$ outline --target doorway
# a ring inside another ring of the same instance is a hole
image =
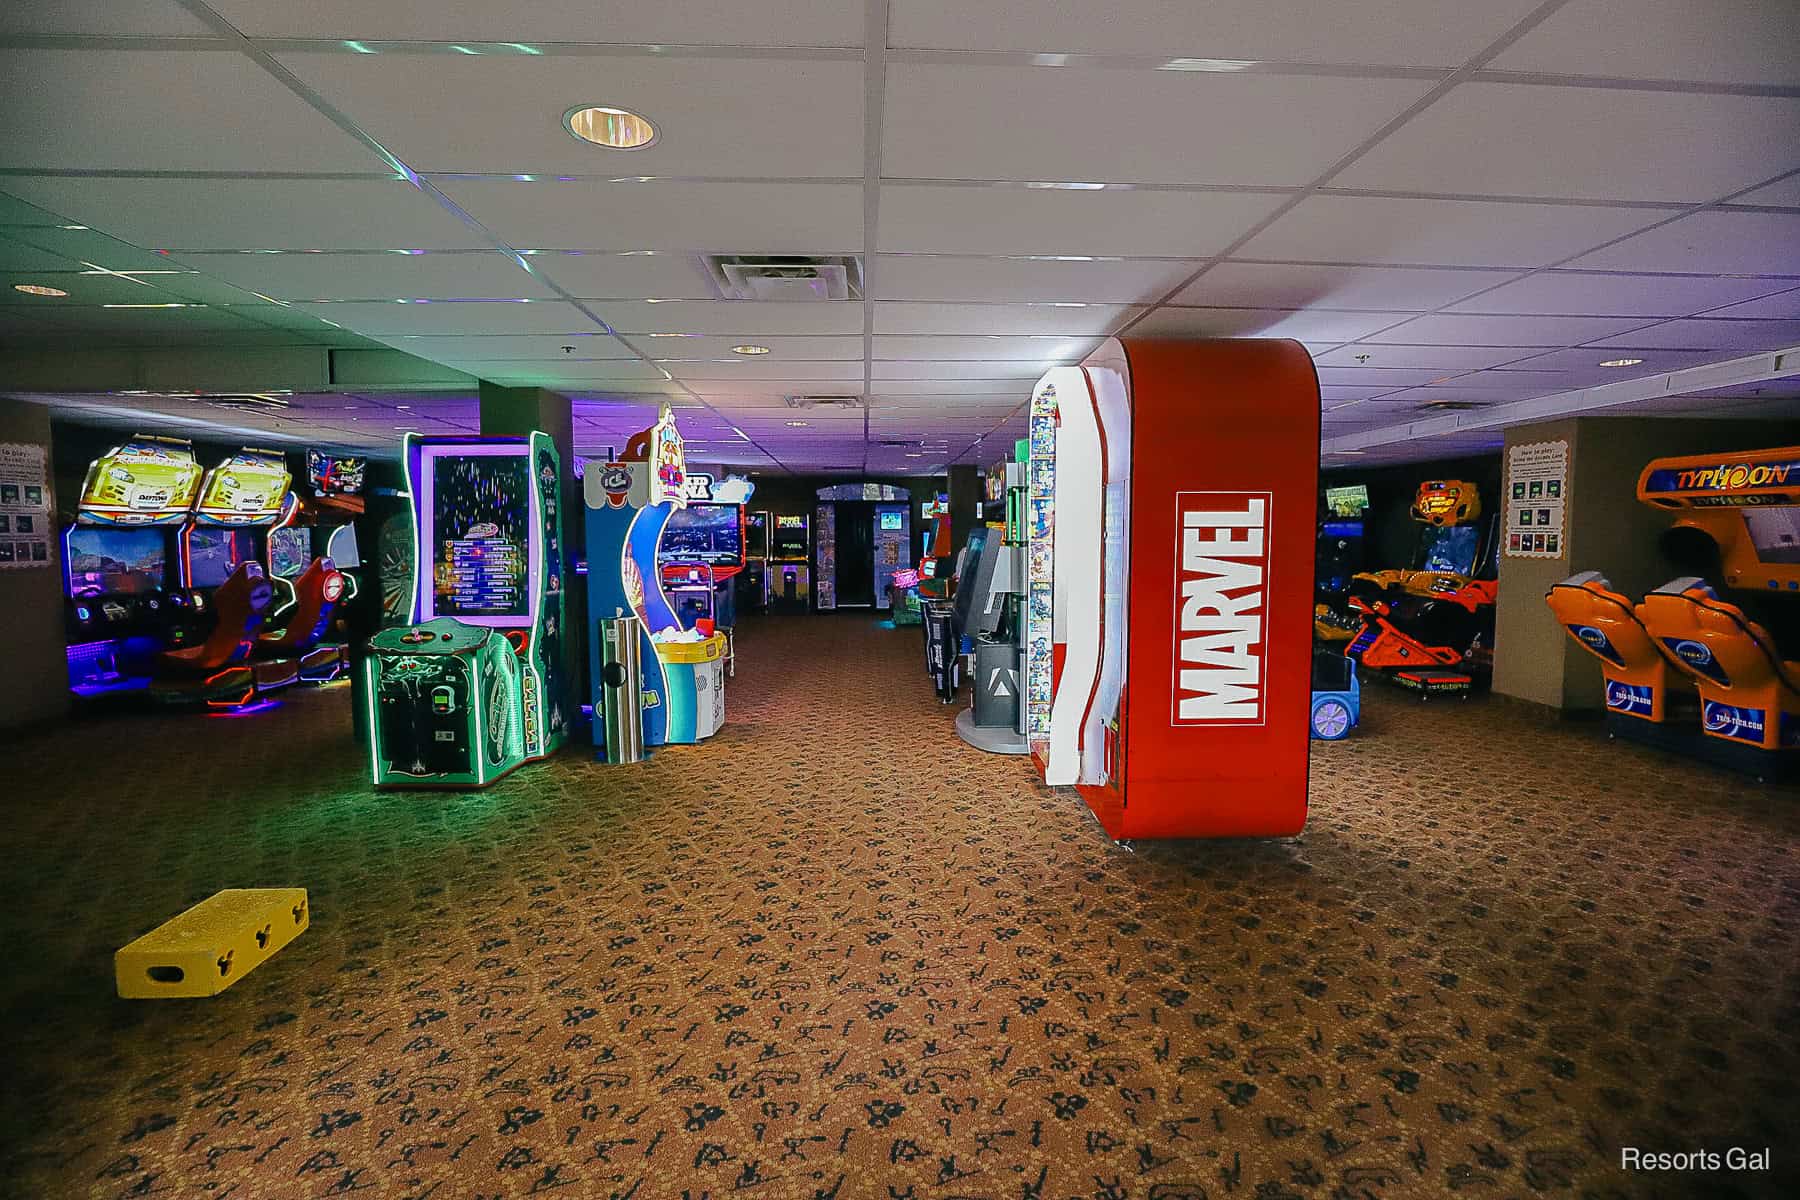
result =
[[[874,504],[866,501],[839,501],[837,505],[837,601],[839,607],[873,607],[875,602],[874,583]]]

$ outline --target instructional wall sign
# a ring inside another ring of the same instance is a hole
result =
[[[46,448],[38,444],[0,443],[0,569],[47,568],[53,565],[51,520]]]
[[[1506,556],[1557,559],[1566,554],[1565,510],[1568,490],[1568,444],[1566,440],[1518,445],[1508,448],[1506,466],[1504,543]]]

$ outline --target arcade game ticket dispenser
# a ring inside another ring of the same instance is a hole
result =
[[[518,438],[449,438],[406,436],[403,455],[412,502],[415,553],[410,626],[384,629],[373,638],[365,665],[373,780],[377,786],[482,787],[526,761],[545,757],[559,747],[566,731],[560,663],[564,620],[559,458],[550,436],[537,432]]]
[[[1307,812],[1313,563],[1319,434],[1319,391],[1311,359],[1298,342],[1271,340],[1174,342],[1109,339],[1078,366],[1054,368],[1038,382],[1032,397],[1027,477],[1026,732],[1030,753],[1048,785],[1073,785],[1114,839],[1296,835]]]
[[[727,636],[712,627],[712,621],[682,610],[667,591],[658,559],[674,514],[689,504],[684,450],[671,410],[665,407],[656,425],[632,437],[620,461],[590,464],[584,475],[590,620],[598,624],[636,617],[639,677],[635,688],[611,681],[601,657],[605,635],[596,627],[588,638],[595,742],[602,755],[608,754],[607,731],[633,722],[622,720],[618,705],[638,704],[643,746],[695,743],[713,734],[724,722],[724,676]]]

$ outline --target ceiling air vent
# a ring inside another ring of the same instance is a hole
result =
[[[853,395],[800,395],[786,397],[786,403],[790,408],[799,409],[829,408],[846,409],[860,409],[863,405],[861,397]]]
[[[856,256],[752,255],[711,255],[702,261],[722,299],[803,302],[862,299],[862,273],[860,260]]]
[[[1418,411],[1444,412],[1465,411],[1482,408],[1489,406],[1484,402],[1480,402],[1460,400],[1429,401],[1418,406]]]

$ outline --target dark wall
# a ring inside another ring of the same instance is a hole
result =
[[[1428,480],[1463,480],[1475,483],[1479,490],[1484,516],[1499,511],[1502,458],[1498,454],[1378,467],[1333,469],[1321,474],[1321,488],[1362,484],[1368,487],[1370,505],[1365,530],[1367,561],[1369,570],[1410,567],[1421,526],[1410,517],[1410,507],[1421,483]]]
[[[52,540],[51,560],[37,566],[0,569],[0,612],[5,622],[5,636],[0,651],[5,663],[5,686],[0,688],[0,730],[53,720],[68,712],[69,698],[64,636],[63,576],[60,567],[61,546]],[[48,407],[0,398],[0,442],[46,446],[54,494],[51,502],[61,504],[65,491],[55,471],[55,449]]]

